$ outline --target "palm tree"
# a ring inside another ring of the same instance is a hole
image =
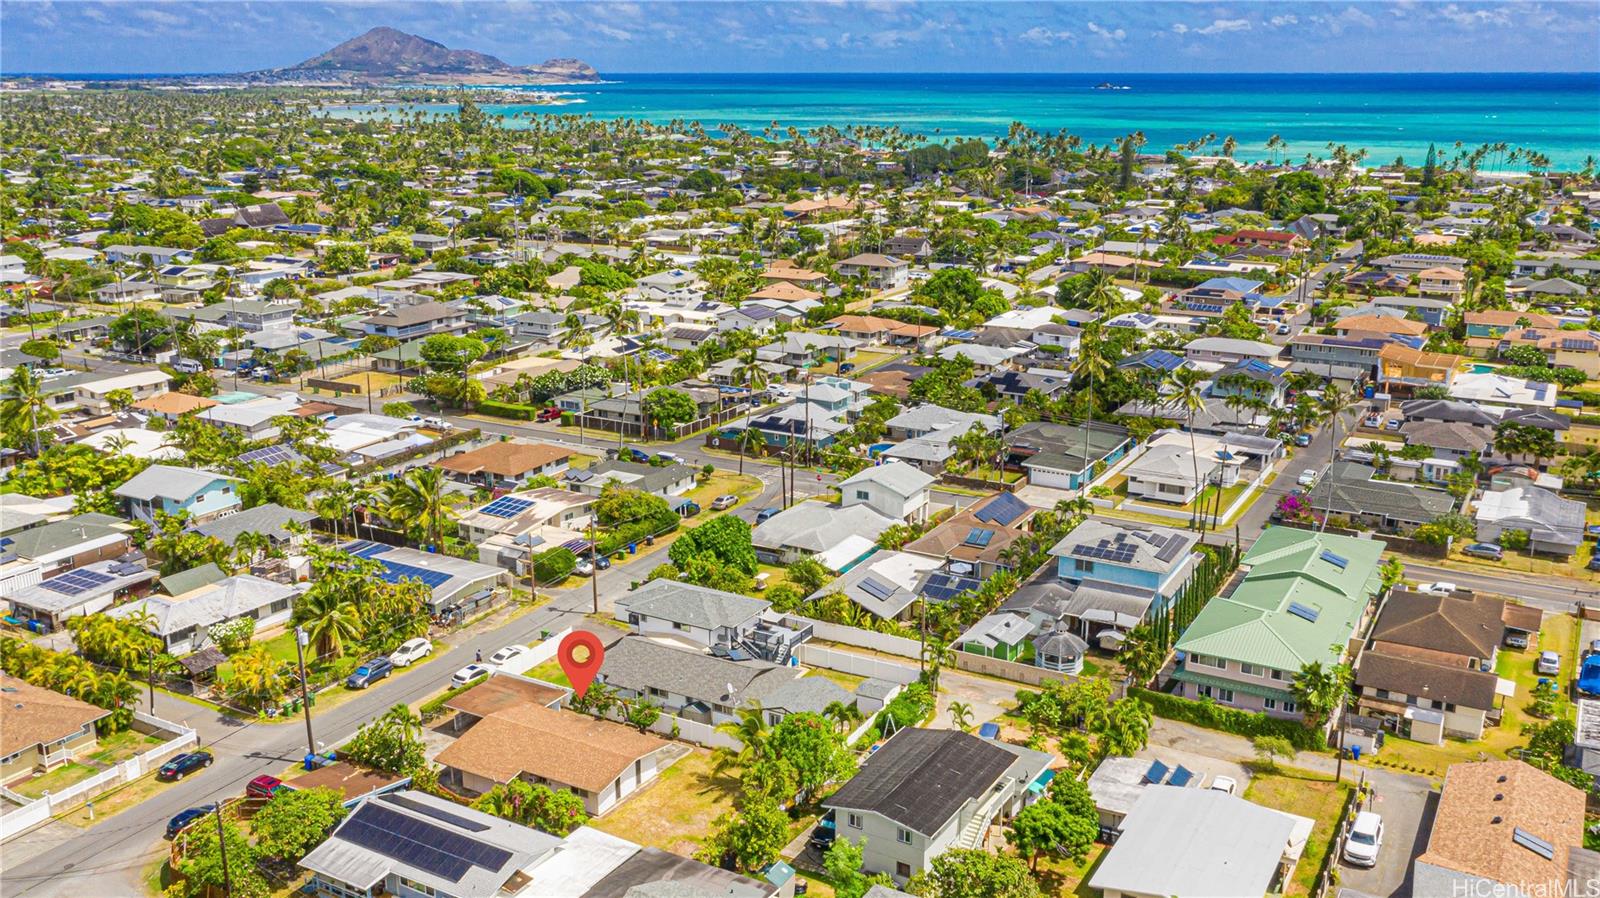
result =
[[[1195,428],[1194,424],[1195,414],[1204,408],[1203,376],[1197,369],[1181,367],[1172,371],[1168,381],[1172,391],[1169,402],[1182,408],[1187,414],[1188,429],[1191,441],[1191,455],[1194,476],[1195,494],[1192,500],[1193,509],[1191,525],[1199,529],[1202,520],[1199,511],[1204,485],[1201,481]]]
[[[248,569],[255,560],[269,548],[270,540],[267,535],[256,531],[247,530],[240,533],[235,539],[233,546],[235,553],[236,565],[243,568]]]
[[[361,618],[358,607],[346,596],[327,589],[312,589],[302,597],[296,615],[302,622],[309,638],[317,642],[318,658],[342,655],[346,643],[358,640],[362,634]]]
[[[1330,384],[1324,393],[1319,411],[1323,418],[1328,421],[1330,428],[1329,464],[1330,468],[1334,462],[1340,441],[1338,431],[1345,415],[1361,400],[1353,385],[1350,390],[1344,390]],[[1328,492],[1328,507],[1318,530],[1326,530],[1327,518],[1331,513],[1332,500],[1334,491],[1330,488]]]
[[[824,716],[834,721],[838,729],[842,731],[848,727],[850,723],[862,720],[864,716],[854,702],[839,701],[837,700],[829,703],[823,712]]]
[[[1111,371],[1112,361],[1105,355],[1102,328],[1098,321],[1086,322],[1079,337],[1078,354],[1070,369],[1075,377],[1086,378],[1087,386],[1086,419],[1084,423],[1084,454],[1085,464],[1090,460],[1089,438],[1095,415],[1094,381],[1097,377],[1103,378]],[[1086,487],[1086,483],[1080,482],[1080,488]]]
[[[50,405],[42,384],[31,368],[25,365],[17,365],[7,381],[7,396],[0,406],[0,412],[8,422],[20,422],[26,417],[33,445],[33,453],[36,458],[43,452],[39,429],[57,419],[58,414]],[[8,424],[7,431],[12,429]]]
[[[232,694],[250,700],[258,705],[265,704],[283,693],[287,687],[288,679],[284,672],[285,664],[272,654],[266,645],[257,645],[232,658],[233,675],[229,683],[229,690]]]
[[[738,741],[742,747],[736,752],[723,748],[716,749],[715,766],[720,772],[732,768],[743,768],[766,758],[768,748],[767,743],[770,732],[765,712],[758,701],[737,709],[735,720],[716,725],[716,730]]]
[[[383,514],[391,523],[407,522],[408,527],[416,527],[434,547],[441,545],[443,526],[454,517],[451,496],[447,496],[444,489],[445,479],[442,470],[434,467],[422,467],[410,471],[401,479],[384,483]]]
[[[971,706],[964,702],[957,701],[950,704],[948,711],[953,727],[959,730],[966,731],[970,726],[972,714]]]
[[[1309,725],[1319,727],[1325,723],[1342,707],[1349,690],[1351,675],[1349,667],[1341,663],[1326,667],[1320,662],[1310,662],[1301,667],[1289,687]],[[1342,647],[1333,647],[1342,651]]]
[[[733,373],[735,382],[743,385],[752,394],[748,401],[745,434],[751,433],[750,424],[755,406],[754,394],[768,385],[768,377],[767,372],[757,355],[757,350],[753,346],[741,357]],[[745,441],[742,434],[739,444],[739,472],[742,476],[745,451]]]

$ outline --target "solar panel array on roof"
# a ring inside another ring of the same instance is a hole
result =
[[[236,457],[236,461],[248,464],[264,464],[269,466],[290,465],[305,461],[304,457],[287,445],[281,444],[248,451]]]
[[[1348,565],[1348,559],[1331,551],[1325,550],[1320,553],[1319,557],[1330,564],[1343,571]]]
[[[1287,608],[1287,612],[1292,615],[1303,619],[1309,622],[1315,623],[1318,619],[1320,612],[1316,609],[1297,602],[1291,602]]]
[[[370,800],[360,807],[348,822],[338,830],[339,836],[359,846],[453,882],[458,882],[474,865],[496,871],[512,858],[511,852],[495,846],[482,843],[439,826],[407,816]]]
[[[945,572],[937,572],[928,577],[921,590],[920,595],[937,602],[949,601],[965,592],[976,590],[982,583],[977,578],[959,576]]]
[[[971,528],[964,540],[964,544],[972,547],[981,548],[987,547],[995,535],[993,530],[982,528]]]
[[[375,542],[363,540],[359,540],[348,544],[343,548],[346,553],[359,558],[370,559],[390,551],[393,547]]]
[[[887,600],[895,591],[894,587],[889,586],[870,576],[863,579],[860,584],[861,588],[871,596],[880,600]]]
[[[1179,765],[1173,771],[1166,783],[1170,786],[1183,787],[1193,780],[1195,774],[1183,766]]]
[[[1120,541],[1102,540],[1095,544],[1078,544],[1073,547],[1072,554],[1081,557],[1110,561],[1116,563],[1126,563],[1133,560],[1136,554],[1136,548],[1130,544]]]
[[[480,512],[488,515],[505,518],[513,517],[534,506],[534,501],[513,496],[504,496],[497,499],[480,509]]]
[[[418,580],[431,589],[436,588],[451,579],[451,574],[378,558],[378,562],[386,569],[377,576],[388,583],[396,583],[405,578],[410,578]]]
[[[473,832],[485,831],[490,828],[487,824],[445,811],[401,795],[389,794],[380,797],[385,801],[396,805]]]
[[[978,520],[1003,526],[1007,525],[1026,514],[1029,506],[1012,493],[1002,492],[973,515]]]
[[[1144,778],[1147,783],[1152,784],[1159,784],[1164,781],[1171,769],[1161,761],[1157,760],[1153,761]]]
[[[1143,363],[1150,367],[1164,371],[1173,371],[1183,366],[1185,360],[1166,350],[1157,350],[1149,353],[1143,358]]]
[[[99,586],[112,582],[115,578],[100,572],[91,570],[75,570],[47,580],[40,584],[42,587],[64,595],[77,595]]]
[[[588,551],[590,547],[589,541],[582,539],[573,539],[562,544],[560,548],[564,548],[576,554],[580,554]]]

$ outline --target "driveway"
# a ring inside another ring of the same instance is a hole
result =
[[[1373,869],[1361,869],[1340,860],[1341,898],[1350,898],[1349,893],[1376,898],[1411,894],[1410,879],[1413,859],[1425,851],[1439,795],[1417,778],[1386,775],[1381,771],[1371,771],[1368,776],[1375,786],[1375,793],[1364,810],[1376,811],[1383,818],[1384,832],[1378,863]]]
[[[965,703],[971,710],[969,725],[974,730],[981,724],[998,718],[1015,703],[1015,694],[1022,686],[946,669],[940,673],[940,693],[937,698],[937,713],[930,726],[934,728],[953,728],[949,713],[949,706],[955,702]]]

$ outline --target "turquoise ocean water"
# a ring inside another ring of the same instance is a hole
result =
[[[1554,74],[1207,74],[1203,75],[957,74],[637,74],[611,75],[612,83],[551,88],[578,102],[560,106],[534,105],[488,106],[488,111],[504,114],[560,112],[605,118],[632,117],[660,123],[676,119],[699,121],[709,129],[727,121],[756,132],[776,120],[783,127],[898,126],[905,131],[939,137],[1002,137],[1014,119],[1042,132],[1065,129],[1089,142],[1104,143],[1137,129],[1147,134],[1147,152],[1190,141],[1208,132],[1236,138],[1241,159],[1266,158],[1265,140],[1275,133],[1285,138],[1291,159],[1325,151],[1329,142],[1369,150],[1369,163],[1386,163],[1401,155],[1419,165],[1430,141],[1451,152],[1457,140],[1470,147],[1503,142],[1540,151],[1558,167],[1579,167],[1588,155],[1600,156],[1600,73]],[[1096,90],[1102,81],[1128,86],[1129,90]]]

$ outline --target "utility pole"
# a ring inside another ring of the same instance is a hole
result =
[[[220,857],[224,883],[224,897],[228,898],[232,895],[231,876],[228,865],[225,830],[223,821],[224,805],[219,802],[215,812],[219,842]]]
[[[147,650],[147,665],[149,697],[149,713],[153,716],[155,712],[154,703],[154,654],[153,650]]]
[[[593,609],[594,614],[599,614],[598,573],[597,544],[595,538],[593,518],[588,527],[591,559],[591,578]]]
[[[308,743],[308,755],[313,755],[317,752],[311,724],[310,706],[306,667],[304,661],[303,648],[307,641],[307,634],[301,627],[295,627],[295,641],[301,685],[302,699],[302,705]]]

